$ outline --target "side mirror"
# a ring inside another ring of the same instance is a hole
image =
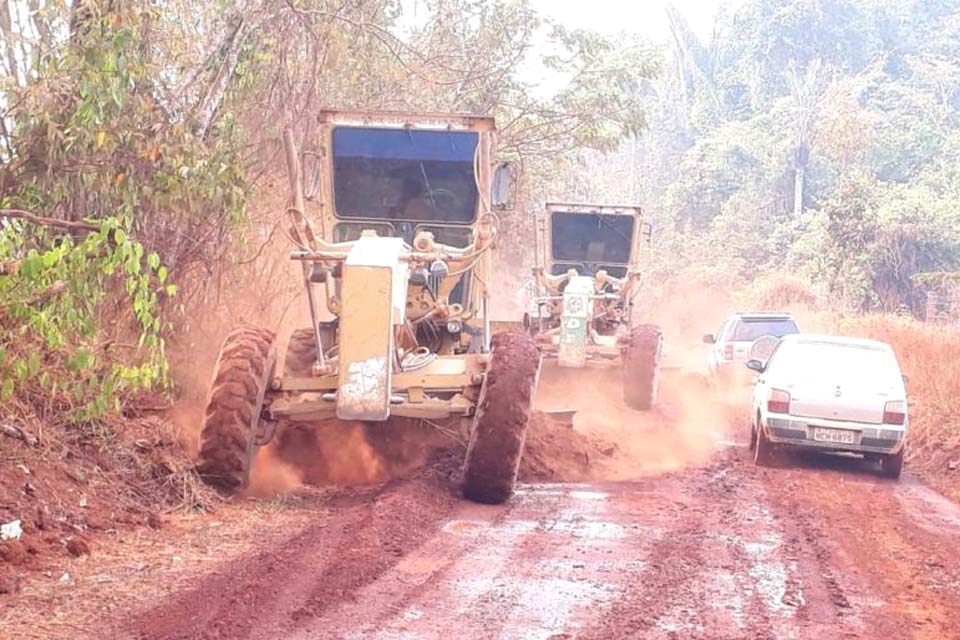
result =
[[[762,373],[765,371],[766,367],[762,360],[752,359],[746,362],[747,368],[757,372],[758,373]]]
[[[703,337],[703,343],[708,344],[715,344],[716,342],[715,336],[712,334],[705,334]]]
[[[651,243],[653,232],[653,224],[649,222],[642,222],[642,235],[645,240],[647,245],[650,245]]]
[[[509,209],[511,185],[513,181],[513,167],[510,163],[502,162],[496,166],[491,187],[491,207],[498,209]]]

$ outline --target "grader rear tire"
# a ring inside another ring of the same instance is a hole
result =
[[[312,375],[312,369],[316,359],[316,342],[313,330],[309,327],[295,330],[290,336],[285,353],[283,365],[283,377],[308,377]],[[336,333],[336,327],[334,323],[323,322],[319,324],[321,337],[325,351],[335,344]]]
[[[532,407],[533,394],[539,362],[539,353],[532,337],[520,330],[493,335],[491,361],[481,392],[468,444],[463,472],[462,490],[465,497],[476,502],[498,504],[507,500],[513,493],[525,440],[526,430]]]
[[[624,400],[627,406],[635,410],[650,410],[656,402],[659,385],[659,367],[662,348],[662,332],[659,326],[650,324],[636,326],[630,331],[623,349],[622,383]]]
[[[205,482],[231,494],[248,486],[255,450],[255,440],[265,393],[273,374],[276,358],[273,332],[249,326],[242,326],[229,333],[222,346],[217,362],[204,416],[199,459],[197,470]]]

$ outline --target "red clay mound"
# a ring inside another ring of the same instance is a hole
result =
[[[23,429],[28,434],[42,434],[42,438],[15,439],[0,435],[0,524],[20,520],[22,532],[19,540],[0,541],[0,593],[11,590],[21,572],[47,570],[57,559],[96,553],[97,539],[116,536],[116,531],[133,526],[160,526],[160,513],[182,507],[189,508],[209,503],[215,497],[199,483],[170,423],[158,417],[119,419],[116,424],[84,425]]]
[[[534,412],[528,426],[525,449],[520,464],[519,479],[524,482],[563,482],[587,480],[596,475],[598,466],[614,457],[618,451],[617,445],[578,432],[568,425],[556,422],[544,413]]]

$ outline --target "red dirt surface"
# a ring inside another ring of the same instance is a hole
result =
[[[94,432],[92,427],[77,426],[68,430],[48,429],[38,447],[0,436],[0,524],[20,519],[24,533],[20,541],[0,541],[0,591],[15,591],[28,573],[49,571],[66,557],[79,557],[94,554],[101,541],[115,540],[119,532],[145,526],[160,527],[162,511],[208,502],[206,489],[199,487],[180,448],[173,425],[157,416],[127,420],[121,430],[103,424]]]
[[[615,458],[619,450],[615,443],[576,431],[572,426],[553,421],[547,414],[533,413],[527,428],[526,445],[520,466],[519,477],[522,482],[582,481],[602,475],[602,465]]]
[[[414,474],[370,487],[306,493],[280,510],[256,501],[231,506],[228,512],[252,514],[245,526],[195,535],[174,521],[147,537],[182,554],[201,543],[204,563],[175,562],[159,573],[97,567],[98,556],[68,561],[76,585],[57,585],[59,597],[48,601],[29,583],[24,589],[26,606],[0,609],[0,623],[13,637],[237,639],[414,638],[722,638],[960,638],[960,507],[908,476],[898,483],[883,479],[863,461],[837,457],[783,456],[779,468],[757,468],[750,460],[742,427],[727,440],[715,440],[707,461],[625,482],[527,483],[505,505],[487,506],[464,502],[456,493],[461,456],[453,453],[434,458]],[[95,581],[112,579],[109,601],[93,597]],[[636,434],[666,438],[661,427],[632,426]],[[42,610],[45,622],[41,624],[29,612]],[[677,431],[678,445],[690,436]]]
[[[194,587],[124,623],[116,631],[116,637],[171,640],[179,638],[231,639],[247,637],[252,628],[266,621],[272,627],[314,618],[343,601],[352,599],[354,592],[372,582],[423,541],[458,501],[453,480],[458,473],[459,460],[444,457],[411,478],[368,489],[346,489],[313,506],[329,514],[291,537],[279,547],[262,550],[198,581]]]

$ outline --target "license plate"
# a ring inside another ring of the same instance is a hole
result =
[[[852,431],[823,428],[814,428],[813,433],[813,440],[821,442],[826,442],[851,445],[856,443],[856,433]]]

